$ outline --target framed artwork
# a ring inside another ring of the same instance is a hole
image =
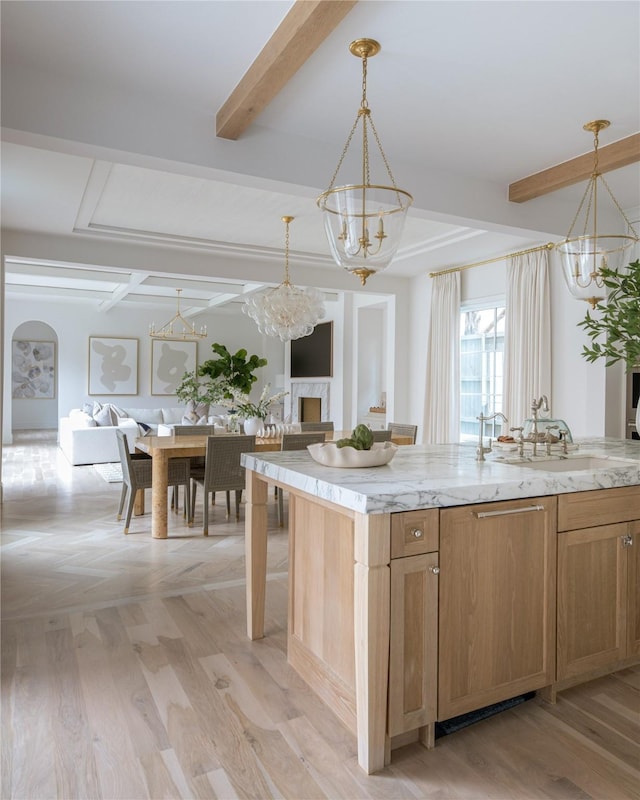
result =
[[[89,372],[88,395],[136,395],[138,391],[138,338],[120,338],[89,336]]]
[[[12,398],[19,399],[51,399],[55,397],[55,385],[56,381],[55,368],[56,344],[52,341],[37,341],[16,339],[12,341]]]
[[[176,389],[186,371],[195,371],[197,364],[197,341],[178,341],[158,339],[152,339],[151,366],[151,395],[175,395]]]

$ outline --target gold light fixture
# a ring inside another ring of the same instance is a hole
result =
[[[376,55],[380,50],[380,44],[375,40],[364,38],[353,41],[349,47],[351,54],[362,59],[362,97],[361,104],[328,189],[318,197],[317,204],[324,213],[325,229],[333,258],[338,265],[359,276],[363,286],[369,276],[386,268],[391,262],[397,250],[406,218],[406,213],[414,198],[407,192],[397,187],[372,119],[366,95],[367,68],[368,58]],[[361,173],[356,180],[346,185],[334,185],[360,122],[362,129]],[[372,183],[369,158],[370,130],[378,148],[390,185]]]
[[[325,314],[322,294],[315,288],[300,289],[291,283],[289,273],[289,226],[295,217],[283,215],[282,220],[285,224],[285,265],[284,280],[279,286],[254,295],[248,298],[243,306],[243,310],[256,322],[261,333],[278,338],[284,342],[304,337],[312,333],[316,324]]]
[[[201,326],[200,330],[196,331],[195,326],[187,321],[182,315],[180,311],[180,296],[183,289],[176,289],[177,295],[177,313],[166,323],[158,329],[155,328],[155,322],[152,322],[149,328],[149,335],[153,338],[169,340],[188,340],[206,338],[207,334],[207,330],[206,325]]]
[[[584,124],[583,129],[594,134],[594,166],[577,211],[565,240],[555,245],[561,256],[565,280],[572,295],[591,304],[592,308],[606,297],[606,288],[604,284],[601,271],[603,267],[614,270],[620,270],[623,266],[624,255],[640,239],[598,168],[599,132],[607,128],[611,123],[607,120],[595,120]],[[625,233],[605,234],[598,232],[598,185],[603,186],[612,202],[625,222]],[[574,236],[574,229],[582,229],[582,233]]]

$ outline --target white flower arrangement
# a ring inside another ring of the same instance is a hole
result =
[[[263,420],[267,417],[271,405],[281,399],[289,393],[286,391],[281,391],[269,396],[271,385],[266,384],[262,391],[259,400],[255,403],[250,400],[248,395],[233,387],[229,389],[232,396],[231,398],[226,398],[220,401],[223,406],[233,410],[237,416],[246,418],[257,417]]]

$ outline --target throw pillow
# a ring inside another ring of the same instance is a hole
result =
[[[186,417],[194,424],[205,424],[209,413],[209,404],[201,402],[196,404],[196,401],[191,400],[187,402],[186,409],[183,419]]]
[[[93,414],[93,418],[98,426],[116,426],[118,418],[116,413],[109,405],[105,405],[96,413]]]
[[[140,430],[141,435],[144,436],[148,435],[153,433],[153,429],[148,425],[144,423],[137,423]]]

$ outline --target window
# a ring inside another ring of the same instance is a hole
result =
[[[488,415],[503,409],[504,342],[505,320],[505,308],[496,304],[483,307],[462,307],[460,319],[460,441],[477,440],[479,432],[478,414]],[[499,419],[485,423],[485,436],[494,438],[502,433],[501,429],[502,421]]]

